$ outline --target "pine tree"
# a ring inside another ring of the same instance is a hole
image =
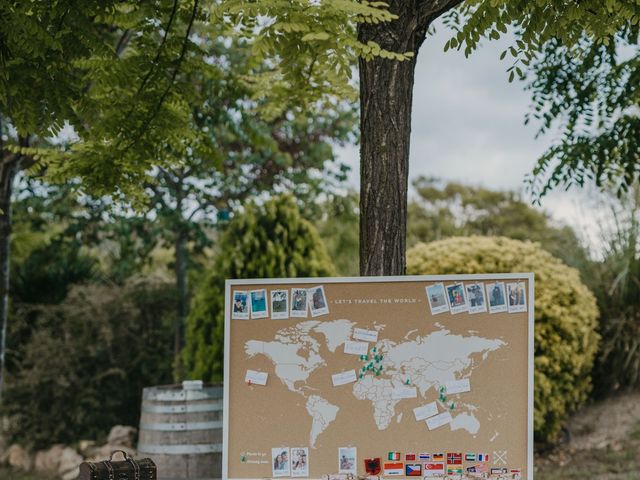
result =
[[[221,240],[219,253],[200,285],[193,301],[187,324],[186,343],[182,358],[189,376],[207,381],[221,381],[223,372],[224,319],[224,291],[226,279],[330,276],[336,274],[333,265],[315,227],[301,216],[299,208],[291,196],[282,196],[270,200],[264,204],[249,203],[244,212],[231,221]]]

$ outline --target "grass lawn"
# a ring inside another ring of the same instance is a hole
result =
[[[627,438],[617,444],[615,448],[610,447],[597,449],[562,452],[563,462],[541,461],[536,476],[536,480],[581,480],[585,479],[592,480],[640,480],[640,423],[638,423]]]

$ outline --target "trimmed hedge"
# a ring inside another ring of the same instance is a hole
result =
[[[186,345],[182,353],[182,361],[188,377],[217,382],[222,381],[223,369],[224,319],[224,293],[225,279],[335,276],[335,270],[316,228],[308,221],[303,218],[293,198],[289,196],[275,197],[261,206],[250,202],[243,212],[231,221],[221,240],[219,253],[197,289],[187,321]]]
[[[598,312],[594,296],[581,281],[578,271],[565,265],[537,244],[500,237],[457,237],[425,244],[418,244],[407,251],[407,274],[467,274],[480,273],[535,272],[535,404],[534,425],[536,440],[546,442],[554,440],[567,416],[586,400],[591,389],[591,372],[600,337],[596,332]]]

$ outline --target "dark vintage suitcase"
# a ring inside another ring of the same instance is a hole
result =
[[[99,462],[83,462],[79,468],[79,475],[78,480],[157,480],[156,464],[150,458],[146,458],[139,460],[135,460],[127,455],[123,450],[116,450],[111,453],[109,460]],[[112,461],[114,455],[120,451],[124,457],[124,461]]]

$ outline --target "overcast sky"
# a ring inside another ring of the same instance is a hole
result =
[[[510,64],[499,60],[500,53],[510,44],[508,40],[486,42],[469,58],[456,51],[443,52],[443,47],[450,34],[441,27],[437,33],[426,40],[418,56],[414,93],[410,164],[410,180],[421,175],[438,177],[496,189],[524,190],[524,176],[531,171],[538,157],[550,144],[550,138],[535,139],[536,125],[524,126],[523,119],[529,107],[530,97],[520,82],[508,83],[506,70]],[[595,222],[580,204],[584,197],[577,191],[567,193],[556,192],[543,200],[543,208],[559,221],[571,224],[581,231],[588,229],[592,235]],[[359,164],[357,147],[349,147],[339,151],[341,160],[352,167],[349,183],[357,189],[359,185]]]

